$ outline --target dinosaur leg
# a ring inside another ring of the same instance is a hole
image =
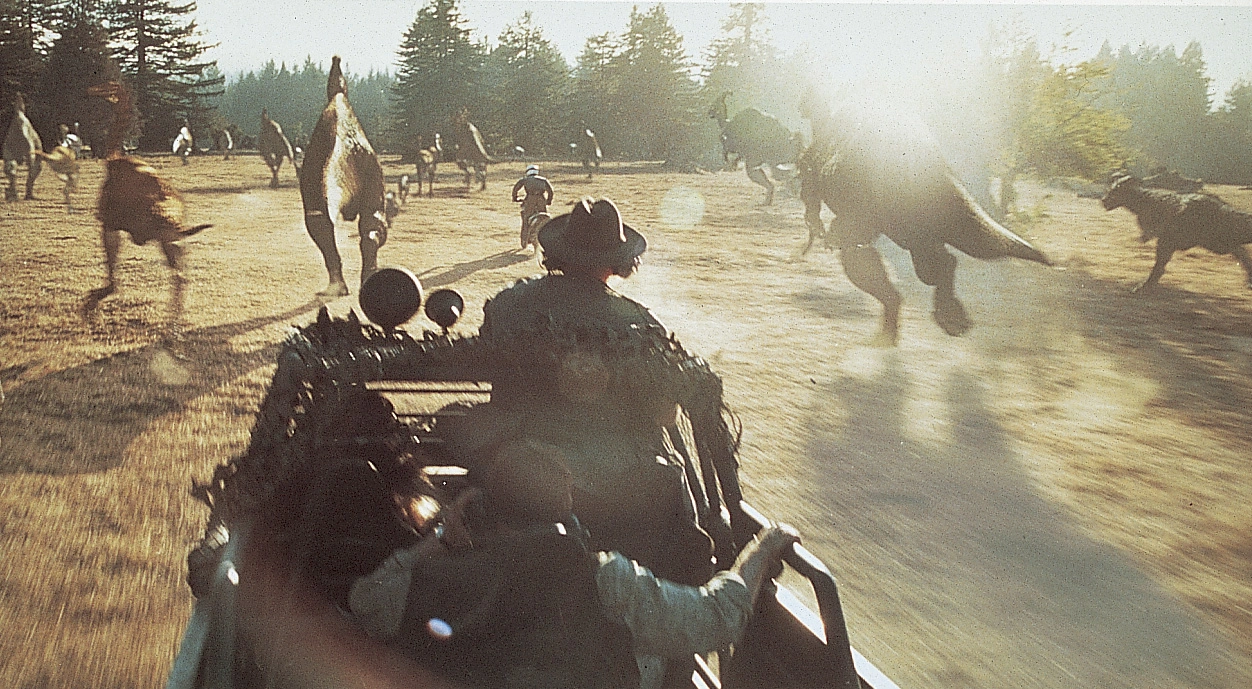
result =
[[[1252,290],[1252,256],[1250,256],[1246,246],[1238,246],[1232,252],[1243,268],[1247,277],[1246,285]]]
[[[361,280],[361,286],[378,270],[377,263],[377,256],[379,248],[386,242],[386,234],[385,225],[375,217],[362,215],[359,227],[360,240],[359,245],[362,257]]]
[[[34,185],[42,169],[42,158],[32,155],[29,163],[28,172],[26,183],[25,200],[35,200],[33,192]]]
[[[6,201],[17,201],[18,199],[16,176],[17,166],[17,161],[13,160],[5,160],[3,164],[5,173],[9,183],[6,189]]]
[[[822,205],[820,198],[804,197],[802,193],[802,199],[805,205],[804,221],[809,231],[808,239],[800,253],[801,256],[806,255],[811,249],[816,240],[823,237],[825,233],[823,224],[820,217]]]
[[[171,241],[162,241],[160,246],[166,260],[167,265],[171,271],[171,284],[172,290],[169,311],[169,323],[176,329],[183,310],[184,294],[186,279],[182,272],[182,258],[184,251],[179,245]]]
[[[884,309],[880,333],[872,340],[875,346],[894,346],[898,340],[899,318],[902,302],[901,296],[891,283],[881,257],[871,243],[844,246],[840,249],[839,256],[846,275],[855,286],[872,296],[882,303]]]
[[[934,299],[934,318],[938,325],[948,334],[954,336],[961,335],[969,330],[972,324],[962,304],[957,298],[955,292],[955,280],[956,258],[941,244],[911,250],[915,271],[922,282],[935,288]]]
[[[1161,239],[1157,239],[1155,263],[1144,283],[1134,289],[1132,293],[1140,293],[1152,287],[1158,283],[1164,272],[1167,264],[1172,257],[1174,249],[1170,243]]]
[[[750,179],[766,189],[766,198],[763,205],[772,205],[774,186],[770,180],[762,167],[758,165],[759,166],[747,168],[747,174]]]
[[[341,258],[335,243],[334,224],[325,212],[317,211],[311,211],[305,216],[306,229],[322,254],[328,273],[329,282],[327,287],[317,295],[335,297],[349,294],[343,275]]]
[[[105,262],[107,281],[105,286],[90,291],[82,308],[84,318],[88,315],[99,305],[100,301],[116,291],[115,269],[120,249],[120,231],[105,228],[102,233],[102,241],[105,254]]]

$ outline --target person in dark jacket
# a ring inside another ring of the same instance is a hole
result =
[[[548,275],[520,281],[491,298],[485,305],[480,337],[504,347],[536,347],[528,337],[539,331],[557,339],[588,337],[589,345],[576,344],[561,352],[535,352],[547,358],[494,373],[491,403],[477,407],[465,425],[471,443],[462,453],[470,464],[488,440],[480,433],[485,424],[524,430],[527,435],[557,445],[566,456],[573,475],[575,511],[590,529],[595,549],[618,550],[666,578],[697,586],[712,575],[712,541],[698,524],[693,493],[667,431],[677,420],[677,400],[616,360],[610,344],[636,339],[665,340],[667,331],[645,306],[610,289],[608,279],[633,275],[648,244],[642,234],[625,224],[612,201],[583,199],[567,214],[554,218],[538,233]]]
[[[511,198],[514,203],[521,203],[521,248],[525,249],[536,241],[531,230],[535,217],[546,212],[549,205],[554,201],[554,191],[549,180],[539,175],[539,167],[533,164],[528,166],[523,177],[517,181],[512,189]],[[523,199],[518,198],[519,192],[524,190],[526,195]]]
[[[791,526],[769,526],[746,546],[731,569],[719,573],[703,586],[688,586],[665,580],[618,552],[595,552],[587,546],[588,535],[573,510],[572,477],[560,447],[522,436],[503,443],[477,474],[484,509],[472,528],[471,549],[440,548],[436,537],[394,552],[378,569],[352,584],[350,611],[372,636],[410,651],[452,677],[474,686],[499,686],[515,689],[566,687],[612,689],[660,689],[667,665],[727,647],[740,639],[765,581],[776,574],[783,553],[800,540]]]

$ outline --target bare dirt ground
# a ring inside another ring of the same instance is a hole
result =
[[[1066,191],[1030,187],[1022,195],[1035,220],[1016,228],[1052,256],[1058,267],[961,260],[957,285],[977,326],[964,338],[946,337],[930,319],[929,294],[899,250],[883,246],[906,299],[900,347],[880,350],[863,346],[877,329],[878,305],[850,285],[830,252],[795,257],[805,233],[799,201],[782,193],[772,208],[757,207],[763,195],[742,173],[678,175],[648,164],[611,164],[591,182],[565,163],[544,165],[563,204],[581,195],[610,196],[651,242],[643,270],[618,288],[643,302],[720,372],[745,427],[742,468],[747,496],[773,517],[795,523],[840,581],[853,644],[902,687],[1252,687],[1252,484],[1245,475],[1252,445],[1252,299],[1236,261],[1197,250],[1177,257],[1154,293],[1130,295],[1152,263],[1152,247],[1139,244],[1132,217]],[[161,345],[169,281],[157,248],[123,246],[119,293],[104,302],[98,320],[86,324],[76,312],[86,292],[103,281],[98,225],[89,211],[66,216],[54,176],[39,179],[39,201],[0,204],[0,451],[0,683],[6,687],[152,687],[163,683],[191,608],[183,561],[207,514],[186,489],[243,447],[285,329],[313,319],[327,275],[304,229],[293,171],[284,169],[280,190],[268,189],[268,171],[255,155],[236,158],[152,159],[186,196],[189,222],[216,226],[186,241],[189,284],[182,339]],[[537,268],[533,256],[515,251],[519,218],[506,196],[522,164],[493,165],[488,191],[463,193],[455,169],[441,173],[434,198],[411,198],[380,254],[382,264],[411,267],[429,289],[454,286],[472,306],[458,331],[475,330],[484,298]],[[101,176],[100,163],[86,160],[78,206],[91,209]],[[359,262],[355,239],[341,230],[340,245],[354,289]],[[1210,189],[1251,210],[1252,191]],[[335,316],[356,306],[349,296],[328,303]],[[392,181],[409,168],[386,162]]]

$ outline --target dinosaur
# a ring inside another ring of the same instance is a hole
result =
[[[42,141],[27,116],[25,101],[21,93],[16,93],[13,102],[14,114],[3,143],[3,164],[5,173],[9,181],[9,185],[6,191],[6,200],[17,201],[16,172],[19,164],[28,165],[25,195],[26,200],[34,200],[33,186],[41,171],[41,159],[34,153],[42,150]]]
[[[845,112],[837,121],[824,104],[809,95],[801,104],[801,115],[810,121],[815,140],[797,163],[810,238],[802,253],[821,237],[828,248],[837,248],[846,275],[855,286],[875,297],[884,307],[881,329],[873,343],[893,347],[898,341],[901,296],[892,284],[874,242],[883,234],[911,254],[915,271],[924,284],[934,287],[934,319],[947,334],[955,336],[966,333],[973,324],[955,293],[956,259],[948,250],[949,245],[977,259],[1019,258],[1049,265],[1049,259],[1029,243],[993,220],[952,173],[937,146],[923,137],[887,134],[880,118]],[[820,215],[823,203],[836,215],[824,233]]]
[[[105,145],[105,175],[97,206],[97,218],[101,221],[107,280],[107,285],[90,291],[83,307],[84,316],[89,315],[104,298],[116,291],[116,268],[120,247],[120,232],[126,231],[137,246],[154,240],[158,242],[172,272],[171,322],[176,324],[182,310],[185,278],[181,274],[183,250],[176,242],[211,226],[207,224],[186,228],[182,223],[184,205],[180,194],[150,166],[140,159],[123,153],[123,139],[134,123],[134,112],[129,91],[122,83],[111,81],[87,89],[89,95],[103,98],[114,105],[114,116]]]
[[[456,163],[465,173],[465,184],[467,191],[471,185],[471,176],[480,181],[480,190],[486,190],[486,180],[487,166],[492,160],[485,150],[481,134],[476,126],[469,121],[469,108],[464,108],[453,118],[453,122]]]
[[[347,82],[342,72],[340,56],[333,56],[327,86],[327,103],[312,133],[299,174],[306,229],[321,252],[328,272],[329,283],[319,296],[341,296],[349,294],[343,275],[342,262],[335,241],[335,218],[340,215],[347,221],[358,220],[359,244],[362,258],[361,285],[377,270],[377,251],[387,240],[387,224],[385,216],[385,181],[380,163],[348,101]]]
[[[77,175],[79,167],[77,151],[72,147],[72,141],[67,136],[62,144],[55,147],[51,153],[46,153],[40,150],[33,151],[33,155],[45,161],[63,183],[67,213],[73,213],[72,200],[71,196],[77,187]],[[61,125],[64,134],[71,136],[66,125]]]
[[[437,167],[443,156],[442,139],[440,133],[434,133],[432,146],[421,148],[422,139],[419,135],[418,141],[419,149],[417,159],[415,164],[417,181],[417,196],[421,195],[422,180],[426,178],[428,185],[428,197],[433,197],[433,184],[435,179]]]
[[[578,154],[588,179],[592,179],[592,166],[598,172],[603,155],[595,133],[584,122],[580,122],[579,140],[572,146]]]
[[[296,157],[291,144],[285,135],[280,125],[269,118],[267,109],[263,108],[261,116],[261,127],[257,145],[263,158],[270,169],[272,176],[270,184],[270,188],[278,188],[279,184],[278,176],[284,159],[291,160],[299,178],[299,169],[295,162]]]
[[[1174,253],[1201,246],[1215,253],[1233,255],[1245,270],[1247,287],[1252,288],[1252,256],[1245,245],[1252,242],[1252,214],[1233,208],[1216,196],[1200,193],[1183,193],[1157,188],[1147,188],[1146,181],[1128,175],[1117,178],[1101,201],[1104,208],[1109,211],[1124,207],[1136,216],[1141,231],[1140,242],[1156,240],[1155,263],[1144,283],[1133,291],[1139,293],[1155,285],[1160,279]]]
[[[723,93],[709,110],[709,117],[717,121],[720,129],[724,161],[734,169],[739,161],[743,161],[748,178],[766,189],[766,198],[763,205],[772,205],[775,186],[765,170],[770,169],[780,182],[779,166],[794,166],[804,150],[803,136],[797,132],[790,132],[773,116],[752,108],[742,110],[732,119],[728,119],[727,99],[732,93],[728,91]],[[735,158],[732,166],[732,154]]]
[[[172,141],[171,148],[173,153],[181,158],[183,165],[189,164],[189,157],[194,151],[194,139],[189,127],[189,123],[185,120],[177,137]]]

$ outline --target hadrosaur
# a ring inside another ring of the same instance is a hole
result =
[[[327,103],[310,138],[303,163],[299,169],[300,185],[307,230],[322,254],[329,276],[328,286],[318,294],[325,296],[342,296],[349,293],[335,239],[335,218],[340,214],[345,221],[358,220],[359,240],[362,262],[360,283],[364,283],[377,269],[377,251],[387,240],[387,224],[385,218],[385,179],[378,159],[348,101],[346,80],[342,72],[340,57],[334,55],[327,85]]]
[[[772,205],[774,186],[767,169],[779,180],[779,166],[794,166],[804,150],[803,135],[789,131],[773,116],[750,107],[737,113],[733,119],[728,119],[727,99],[732,92],[724,92],[710,109],[709,116],[717,121],[720,129],[724,161],[730,164],[732,155],[736,157],[733,165],[743,161],[748,178],[766,189],[765,205]]]
[[[182,310],[185,278],[181,274],[183,249],[176,242],[211,226],[206,224],[185,228],[182,223],[184,205],[180,194],[150,166],[140,159],[123,153],[123,139],[134,124],[135,110],[132,106],[129,90],[119,82],[112,81],[89,88],[88,94],[103,98],[113,104],[114,114],[105,145],[105,175],[97,206],[97,216],[101,223],[107,278],[107,285],[90,291],[83,308],[84,314],[90,314],[104,298],[116,291],[115,271],[120,249],[120,232],[126,231],[137,246],[154,240],[158,242],[172,273],[171,324],[176,325]]]
[[[916,274],[922,282],[934,288],[934,319],[948,335],[964,334],[973,325],[955,292],[956,258],[947,249],[948,245],[978,259],[1019,258],[1050,265],[1050,261],[1029,243],[993,220],[977,203],[952,172],[936,146],[920,136],[910,138],[887,136],[877,119],[844,113],[837,121],[826,106],[813,95],[801,101],[801,115],[811,122],[814,141],[800,159],[801,197],[805,205],[805,221],[811,233],[804,252],[820,237],[829,248],[836,248],[848,280],[883,303],[884,313],[876,344],[893,346],[897,341],[902,297],[892,284],[874,243],[883,234],[911,254]],[[820,214],[823,202],[836,215],[825,232]]]

